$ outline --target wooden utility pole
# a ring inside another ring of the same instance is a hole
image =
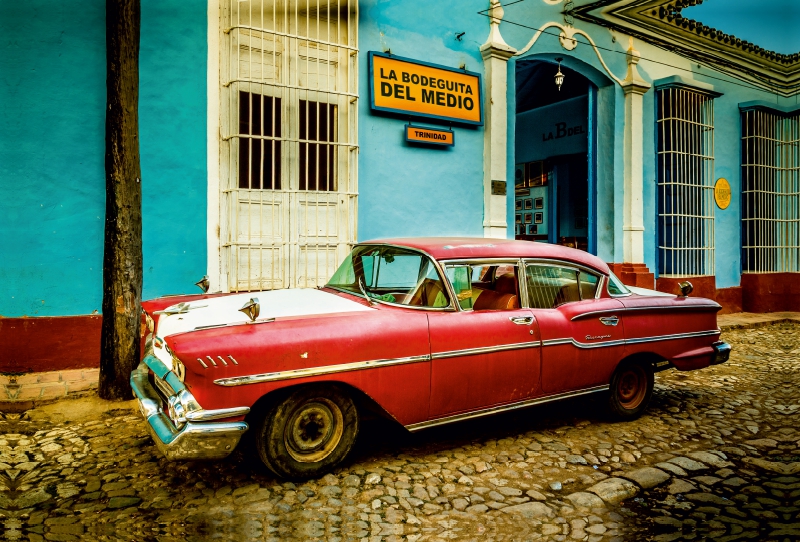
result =
[[[101,351],[99,394],[103,399],[122,400],[131,398],[130,373],[138,363],[140,348],[140,306],[143,277],[141,191],[141,174],[139,148],[138,108],[140,23],[140,0],[106,0],[107,100],[105,134],[106,205],[104,246]]]

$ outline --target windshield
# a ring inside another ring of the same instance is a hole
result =
[[[356,246],[351,254],[345,259],[326,286],[346,291],[358,295],[366,295],[373,299],[402,305],[435,308],[446,308],[450,303],[443,282],[430,258],[418,252],[398,247],[374,245]]]

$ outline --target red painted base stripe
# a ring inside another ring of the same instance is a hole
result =
[[[0,318],[0,373],[20,373],[58,371],[68,369],[91,368],[99,367],[100,353],[100,337],[102,316],[98,315],[80,316],[12,318]]]

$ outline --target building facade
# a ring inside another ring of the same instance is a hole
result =
[[[188,2],[142,0],[140,107],[145,298],[191,291],[196,280],[207,274],[214,292],[323,285],[354,242],[389,236],[458,235],[513,238],[570,245],[599,255],[626,283],[669,291],[688,277],[699,295],[717,299],[727,311],[800,310],[800,104],[800,56],[767,50],[701,22],[699,0],[525,0],[503,4],[496,0],[192,0]],[[2,210],[0,245],[0,372],[22,372],[98,363],[105,194],[104,164],[105,50],[104,1],[83,1],[79,9],[49,0],[0,5],[0,34],[7,38],[0,56],[0,199]]]

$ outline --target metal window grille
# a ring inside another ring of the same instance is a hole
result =
[[[760,273],[777,272],[800,272],[800,113],[789,116],[774,112],[755,109],[741,112],[742,132],[742,266],[744,272]]]
[[[698,276],[714,274],[714,201],[713,197],[714,159],[714,122],[713,97],[683,88],[664,88],[657,91],[658,188],[658,267],[660,276]]]
[[[223,45],[221,56],[221,223],[222,282],[231,291],[318,286],[327,282],[356,239],[357,199],[358,0],[225,0],[222,5]]]

